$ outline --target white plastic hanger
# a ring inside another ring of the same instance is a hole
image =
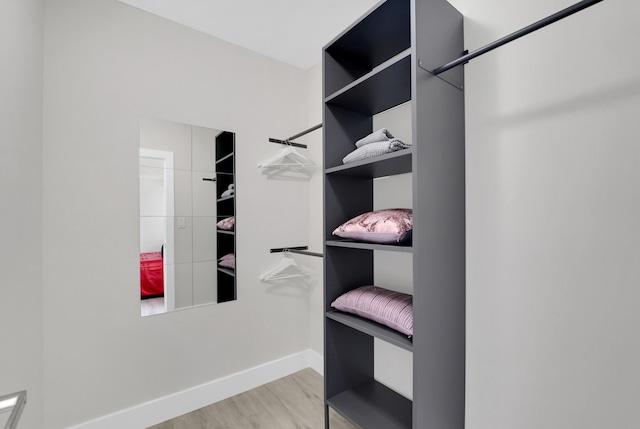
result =
[[[263,168],[272,168],[283,167],[296,169],[299,168],[310,168],[316,166],[312,161],[301,154],[292,146],[286,146],[280,150],[277,154],[265,161],[258,163],[258,167]]]
[[[261,275],[259,280],[266,282],[276,280],[288,279],[292,278],[307,277],[315,273],[310,269],[297,263],[294,258],[291,257],[289,253],[285,251],[284,256],[278,264]]]

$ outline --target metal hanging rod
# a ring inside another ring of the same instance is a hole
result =
[[[318,129],[322,128],[322,123],[321,123],[310,128],[295,135],[288,138],[287,141],[296,139],[297,138],[305,135],[309,133]]]
[[[306,255],[310,256],[321,257],[325,256],[321,253],[313,252],[307,250],[309,246],[297,246],[299,247],[278,248],[274,248],[270,249],[270,253],[278,253],[287,252]]]
[[[305,135],[322,127],[322,123],[310,128],[306,130],[292,136],[285,140],[276,139],[272,138],[269,138],[269,142],[297,147],[305,148],[309,147],[307,145],[298,143],[290,142],[297,138]]]
[[[515,32],[463,56],[451,62],[433,70],[433,74],[437,75],[456,67],[501,46],[558,21],[596,4],[604,0],[584,0],[582,1]]]

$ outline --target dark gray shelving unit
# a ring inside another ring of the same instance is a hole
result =
[[[323,52],[324,224],[325,405],[334,409],[349,420],[365,429],[464,429],[465,333],[464,95],[457,82],[463,82],[462,68],[453,69],[441,78],[428,71],[459,57],[463,51],[463,16],[445,0],[386,0],[371,10],[326,46]],[[413,260],[414,298],[414,335],[412,339],[367,319],[333,310],[330,305],[337,297],[350,290],[374,283],[374,251],[409,252]],[[412,243],[404,246],[381,245],[339,239],[331,234],[336,227],[348,219],[373,209],[373,179],[411,172],[414,225]],[[411,104],[413,148],[345,165],[341,159],[354,149],[354,142],[374,131],[373,116],[406,102]],[[374,379],[374,342],[376,338],[413,353],[413,400],[409,400]]]
[[[225,131],[216,136],[216,180],[217,194],[220,198],[216,200],[217,219],[218,221],[231,216],[235,216],[236,210],[236,200],[235,195],[227,197],[220,197],[228,188],[230,184],[235,184],[235,134],[230,132]],[[235,300],[237,295],[236,290],[236,282],[235,271],[230,269],[218,266],[217,271],[217,299],[218,303]],[[236,246],[235,229],[231,231],[217,229],[217,258],[219,261],[221,257],[230,253],[236,254]]]

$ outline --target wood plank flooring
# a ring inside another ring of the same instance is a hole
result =
[[[312,369],[306,369],[296,373],[176,418],[147,429],[324,429],[323,378]],[[330,409],[330,429],[359,429],[354,425]]]

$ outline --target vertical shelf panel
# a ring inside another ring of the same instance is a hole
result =
[[[447,1],[442,0],[438,1],[416,1],[416,27],[414,43],[417,57],[422,68],[431,71],[440,66],[458,58],[462,55],[464,50],[463,29],[463,16]],[[458,88],[463,88],[464,80],[464,67],[457,67],[438,76]]]
[[[420,427],[464,428],[465,382],[465,266],[464,93],[448,83],[418,68],[416,96],[418,117],[414,124],[421,143],[415,147],[413,179],[414,220],[413,247],[415,257],[413,266],[414,274],[414,402],[421,404],[414,408],[414,420],[420,422]]]

